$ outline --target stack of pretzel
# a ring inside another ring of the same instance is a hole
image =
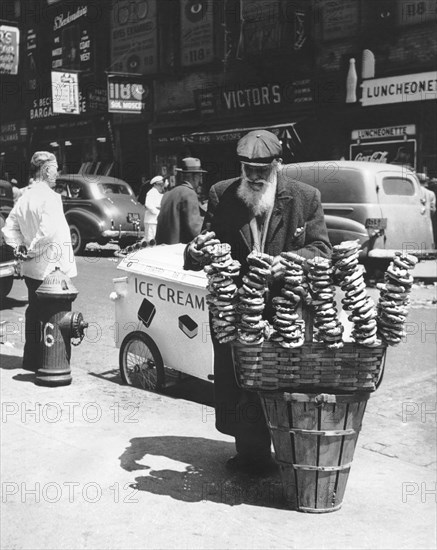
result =
[[[262,317],[265,306],[265,295],[268,285],[268,278],[270,274],[270,268],[274,258],[264,253],[253,252],[248,255],[247,259],[249,270],[242,280],[242,285],[238,292],[238,340],[242,343],[247,344],[260,345],[268,334],[270,326]]]
[[[273,319],[273,332],[270,339],[285,348],[295,348],[300,347],[304,344],[305,334],[305,322],[298,317],[297,308],[302,299],[308,299],[308,287],[305,281],[303,266],[305,259],[291,252],[283,252],[281,255],[281,261],[285,268],[284,279],[284,285],[281,290],[282,296],[278,296],[273,298],[272,302],[275,315]]]
[[[381,292],[378,304],[378,334],[381,339],[389,345],[396,345],[400,343],[402,339],[406,335],[404,327],[409,308],[410,300],[409,296],[413,282],[413,277],[410,272],[414,267],[418,261],[416,256],[401,252],[396,252],[392,261],[386,271],[384,277],[384,283],[377,285]]]
[[[340,244],[333,247],[333,256],[336,275],[339,280],[341,289],[345,292],[345,297],[342,299],[343,309],[350,312],[349,320],[354,324],[354,329],[352,332],[352,336],[356,343],[369,347],[373,347],[381,345],[381,343],[377,336],[377,311],[373,300],[367,293],[364,278],[364,271],[362,266],[358,264],[359,252],[361,247],[358,240],[354,241],[345,241]]]
[[[323,342],[331,349],[338,349],[344,346],[342,338],[344,328],[337,316],[338,313],[335,302],[335,290],[332,277],[333,272],[331,260],[320,257],[316,257],[307,261],[309,267],[308,278],[310,291],[312,299],[311,303],[314,309],[315,315],[314,320],[315,336],[318,341]]]
[[[213,232],[205,232],[197,238],[196,247],[204,253],[204,269],[208,279],[208,287],[209,293],[206,298],[208,303],[212,319],[211,321],[214,333],[219,343],[231,342],[237,338],[236,318],[237,298],[237,286],[233,280],[240,275],[240,263],[231,257],[231,248],[229,244],[220,242]]]

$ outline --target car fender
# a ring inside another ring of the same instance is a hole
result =
[[[328,234],[332,245],[337,245],[343,241],[352,240],[359,240],[364,254],[367,254],[367,250],[369,243],[369,236],[366,227],[360,222],[339,216],[329,215],[324,215],[325,221],[328,230]]]
[[[95,239],[100,238],[102,232],[106,229],[104,221],[94,214],[90,212],[74,208],[69,210],[65,214],[66,219],[68,224],[74,224],[81,230],[83,238],[88,239]]]

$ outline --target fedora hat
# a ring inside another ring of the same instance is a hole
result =
[[[250,132],[241,138],[237,145],[237,154],[241,162],[256,166],[269,165],[272,161],[281,157],[282,153],[282,146],[280,141],[276,135],[266,130],[256,130]]]
[[[190,172],[203,173],[207,173],[207,171],[206,171],[201,168],[201,164],[200,159],[191,157],[187,157],[181,160],[182,167],[180,168],[176,168],[175,170],[179,172]]]

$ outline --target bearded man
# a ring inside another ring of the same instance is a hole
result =
[[[280,252],[292,251],[307,259],[319,256],[329,257],[331,249],[318,190],[291,178],[287,173],[287,166],[281,166],[282,145],[276,135],[266,130],[257,130],[248,133],[239,140],[237,147],[237,154],[241,163],[241,174],[239,178],[218,182],[210,189],[207,212],[203,228],[213,232],[221,242],[230,244],[232,257],[241,263],[240,278],[248,272],[247,257],[251,251],[266,253],[274,257],[271,269],[269,295],[279,294],[279,286],[286,267],[280,260]],[[216,428],[221,432],[235,437],[237,454],[226,462],[226,467],[232,471],[242,471],[257,475],[268,475],[276,468],[271,453],[271,440],[258,395],[238,387],[234,373],[230,344],[219,344],[213,336],[214,354],[214,385]],[[185,253],[185,269],[201,269],[203,264],[203,251],[197,249],[195,238],[187,247]],[[267,308],[265,315],[268,319],[269,313]]]

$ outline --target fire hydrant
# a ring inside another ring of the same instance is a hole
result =
[[[71,345],[79,345],[84,338],[84,329],[89,326],[84,320],[82,314],[71,311],[71,305],[79,293],[67,275],[61,271],[57,266],[44,280],[36,292],[41,303],[40,316],[42,327],[42,366],[37,370],[35,382],[39,385],[50,386],[60,386],[69,385],[72,381],[70,365]],[[75,343],[73,339],[79,339]]]

